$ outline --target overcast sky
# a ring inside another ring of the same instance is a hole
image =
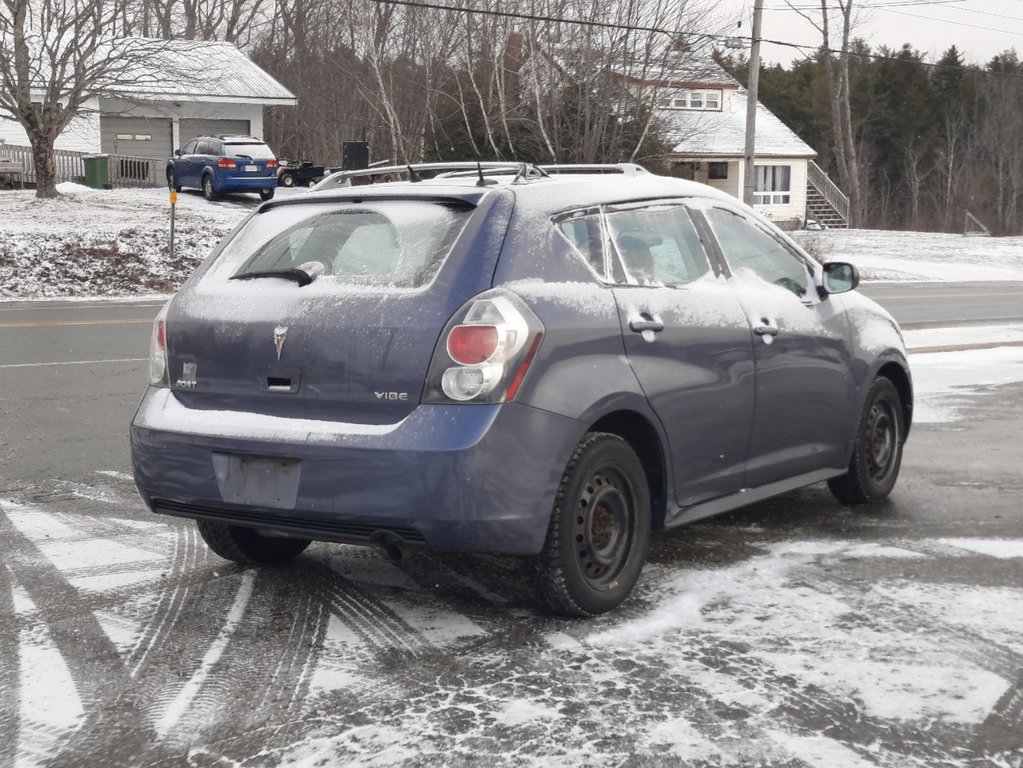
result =
[[[897,50],[906,41],[925,54],[928,61],[935,61],[954,43],[969,63],[985,65],[994,55],[1012,47],[1023,56],[1023,0],[853,0],[859,19],[856,35],[867,40],[874,49],[884,45]],[[763,38],[812,46],[820,45],[820,34],[786,4],[786,0],[764,0]],[[741,34],[749,36],[754,0],[722,0],[717,4],[720,13],[733,25],[742,18]],[[798,49],[766,44],[762,48],[762,57],[766,62],[786,65],[803,55]],[[821,0],[789,0],[790,4],[811,13]]]

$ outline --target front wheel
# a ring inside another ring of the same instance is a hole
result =
[[[223,558],[244,565],[266,565],[283,563],[292,560],[308,547],[311,542],[305,539],[265,536],[255,529],[201,520],[196,521],[200,534],[211,550]]]
[[[828,481],[829,489],[841,501],[848,504],[877,503],[887,497],[895,485],[900,470],[904,438],[904,423],[901,397],[889,378],[878,377],[871,385],[858,423],[854,450],[848,473]]]
[[[283,173],[279,178],[279,185],[286,187],[291,187],[295,185],[295,180],[294,176],[290,173]]]
[[[650,497],[645,474],[637,455],[626,442],[616,435],[595,432],[586,434],[576,448],[564,472],[557,494],[543,551],[533,559],[533,571],[539,595],[549,607],[564,614],[583,616],[599,614],[615,608],[630,594],[639,577],[645,558],[650,536]]]
[[[176,175],[173,171],[168,171],[167,174],[168,188],[175,192],[181,192],[182,187],[180,183],[178,183]]]

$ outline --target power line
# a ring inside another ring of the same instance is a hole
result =
[[[377,4],[420,8],[471,15],[490,16],[530,21],[539,21],[627,31],[649,32],[663,34],[675,39],[681,37],[702,39],[717,42],[723,42],[731,40],[750,41],[749,37],[717,35],[665,29],[658,27],[573,19],[546,15],[473,8],[462,8],[420,0],[371,0]],[[761,38],[761,42],[796,49],[807,56],[825,53],[882,61],[909,63],[932,69],[947,68],[953,66],[914,60],[908,61],[899,57],[827,48],[798,44],[786,41]],[[976,71],[987,76],[1009,77],[1023,80],[1023,74],[995,72],[978,68]]]
[[[1023,32],[1015,32],[1008,30],[992,28],[958,21],[949,19],[941,19],[903,11],[899,11],[888,8],[878,8],[886,12],[910,17],[924,19],[941,23],[952,24],[957,26],[968,27],[985,31],[996,32],[1023,37]]]

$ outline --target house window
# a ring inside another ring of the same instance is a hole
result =
[[[711,180],[724,180],[728,178],[728,162],[712,162],[708,164],[708,178]]]
[[[657,105],[664,108],[709,111],[721,111],[721,90],[687,89],[670,92],[662,96],[657,100]]]
[[[780,205],[789,204],[791,200],[791,167],[779,165],[757,165],[755,169],[755,187],[753,199],[754,204],[767,205]]]

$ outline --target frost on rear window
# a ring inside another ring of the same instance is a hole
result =
[[[217,279],[262,272],[275,272],[299,268],[312,262],[322,264],[324,271],[317,283],[351,286],[417,288],[432,281],[469,216],[472,208],[424,201],[381,201],[376,203],[326,204],[275,207],[254,216],[226,247],[210,273]]]
[[[230,157],[248,157],[254,159],[267,159],[275,157],[272,151],[266,144],[260,143],[234,143],[224,142],[224,155]]]

